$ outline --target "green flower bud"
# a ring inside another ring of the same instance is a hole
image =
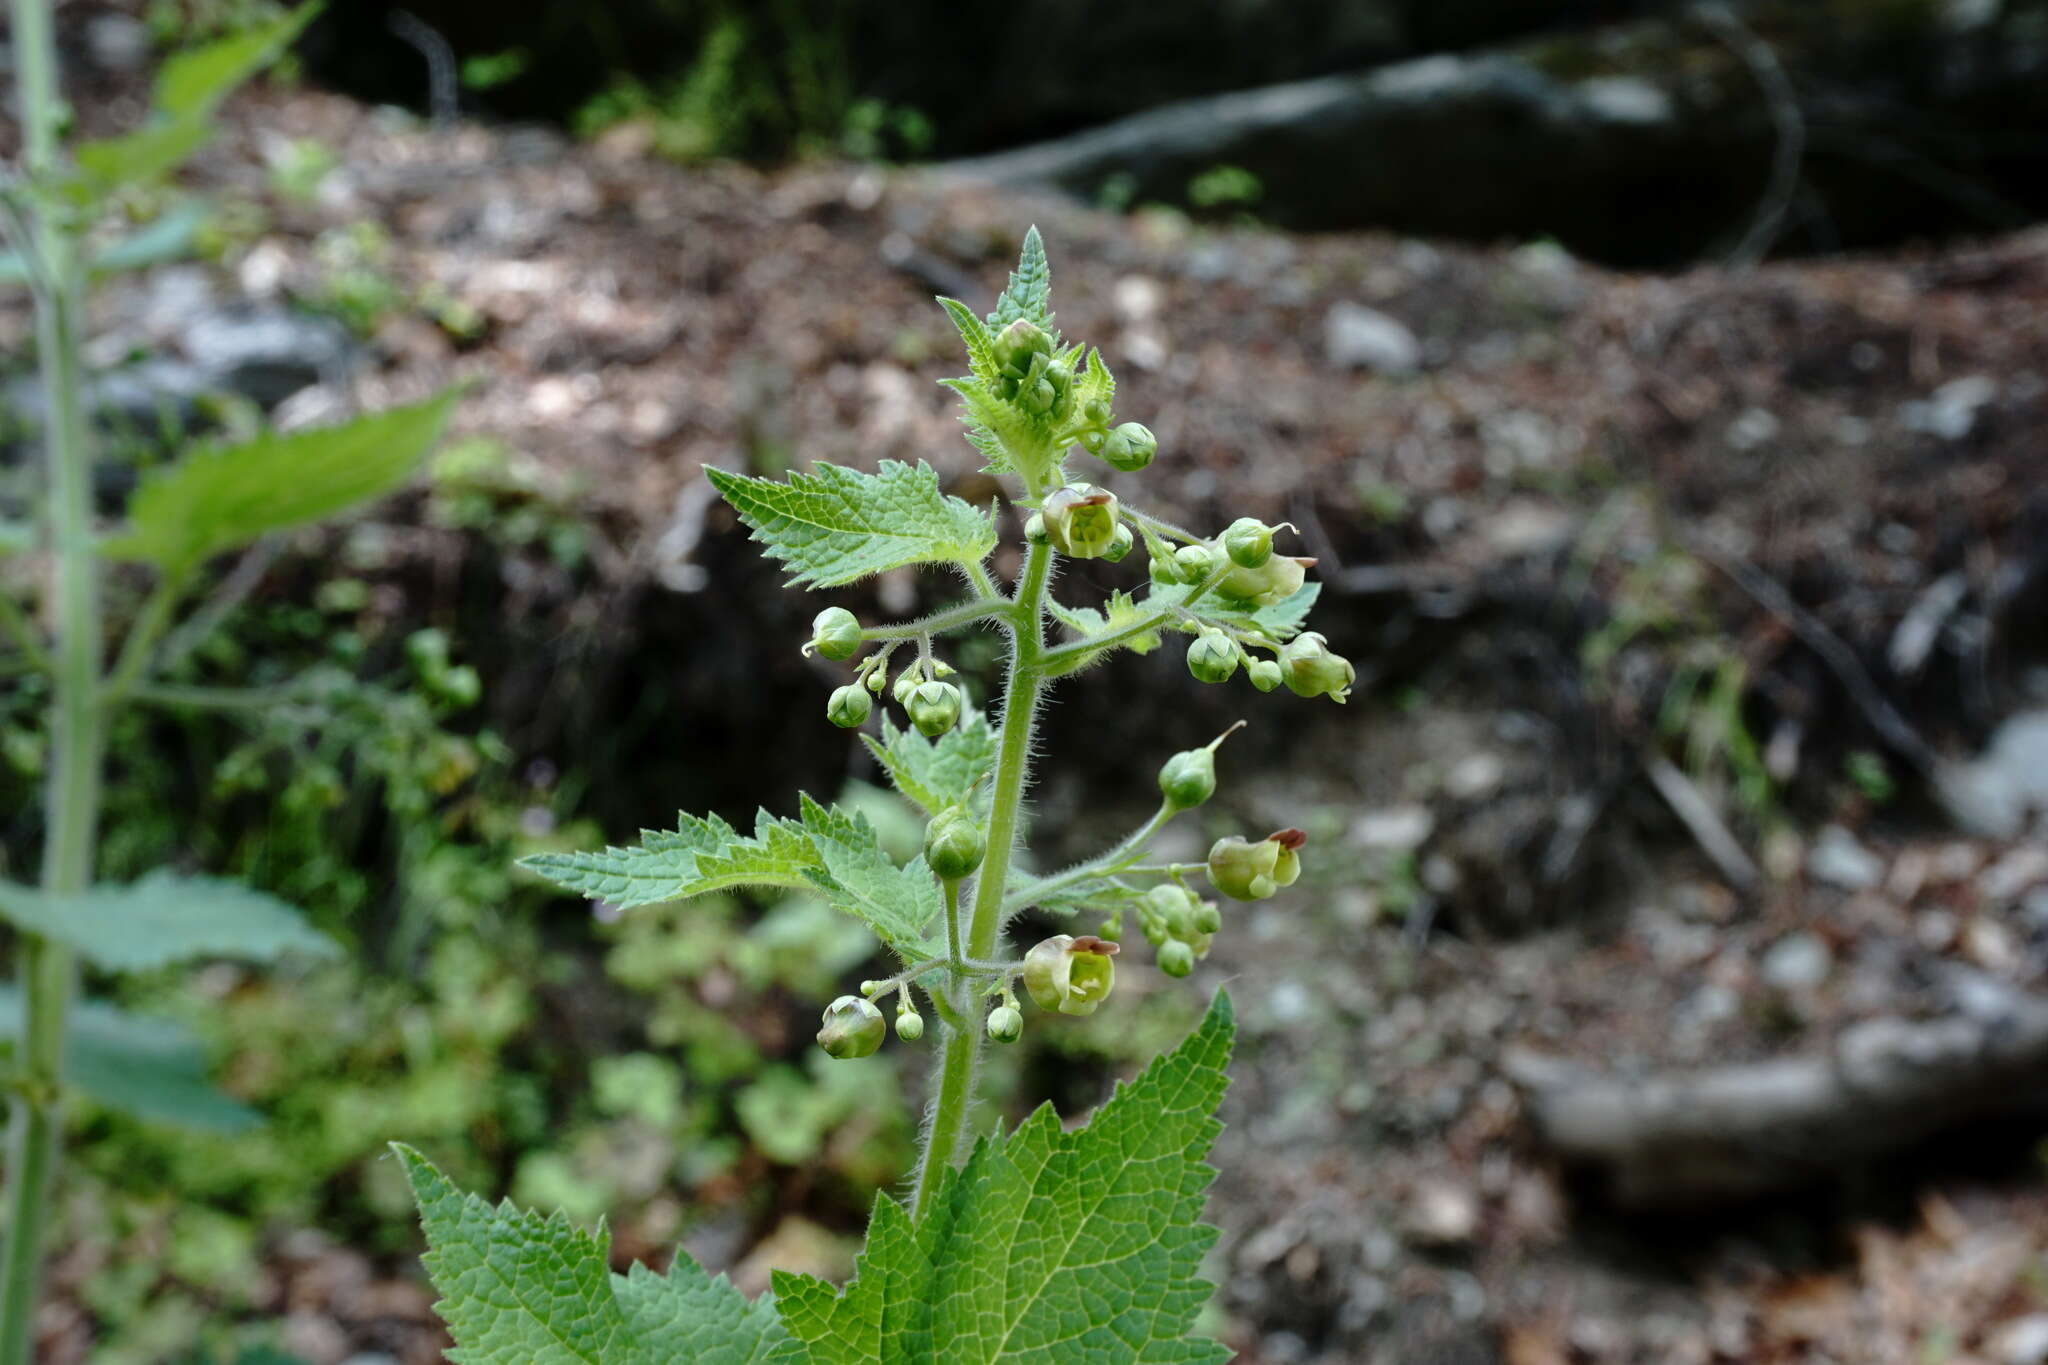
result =
[[[1220,631],[1206,630],[1189,647],[1186,658],[1190,673],[1199,681],[1207,683],[1221,683],[1227,681],[1235,672],[1239,664],[1239,654],[1237,645]]]
[[[1195,962],[1195,954],[1190,945],[1179,939],[1170,939],[1158,947],[1156,957],[1158,966],[1162,972],[1171,977],[1184,978],[1192,972]]]
[[[911,1003],[907,986],[896,1016],[896,1030],[899,1037],[905,1041],[917,1041],[924,1035],[924,1021]]]
[[[1029,373],[1032,367],[1032,358],[1037,355],[1051,355],[1052,340],[1036,325],[1025,319],[1016,319],[995,337],[993,348],[998,368],[1014,378],[1021,378]]]
[[[1163,556],[1155,555],[1148,556],[1148,575],[1155,586],[1177,586],[1184,582],[1178,562],[1172,555]]]
[[[1117,427],[1109,436],[1098,453],[1112,467],[1124,472],[1136,472],[1146,467],[1156,455],[1157,442],[1152,432],[1142,424],[1135,422],[1126,422]]]
[[[1013,1005],[1003,1004],[991,1011],[986,1020],[986,1036],[993,1042],[1008,1044],[1016,1042],[1021,1036],[1023,1029],[1023,1018],[1020,1010]]]
[[[860,679],[870,693],[878,696],[888,682],[888,671],[885,667],[877,666],[869,669]]]
[[[1191,927],[1196,934],[1204,938],[1210,937],[1220,931],[1222,924],[1220,909],[1215,902],[1208,900],[1198,900],[1190,913]]]
[[[1251,843],[1236,835],[1219,839],[1212,847],[1207,860],[1211,882],[1219,892],[1236,900],[1262,900],[1275,895],[1279,887],[1274,875],[1281,847],[1272,839]]]
[[[1024,537],[1028,544],[1037,545],[1051,543],[1043,514],[1033,513],[1027,520],[1024,527]]]
[[[1110,548],[1105,551],[1101,557],[1108,562],[1117,563],[1126,557],[1135,543],[1135,538],[1127,526],[1120,524],[1115,528],[1115,535]]]
[[[1054,490],[1044,498],[1041,510],[1048,536],[1055,549],[1074,558],[1097,558],[1107,553],[1115,545],[1119,510],[1118,500],[1113,493],[1087,484],[1077,484]]]
[[[899,675],[891,688],[892,695],[897,704],[907,711],[913,696],[923,680],[917,668],[913,666]]]
[[[918,685],[910,694],[906,709],[916,729],[927,738],[937,737],[956,726],[961,713],[960,690],[952,684],[934,681],[929,681]]]
[[[1190,545],[1182,547],[1175,552],[1175,559],[1181,582],[1191,586],[1205,581],[1215,569],[1217,564],[1215,552],[1205,545]]]
[[[1215,750],[1232,734],[1245,724],[1240,720],[1205,746],[1175,754],[1160,769],[1158,781],[1162,794],[1175,809],[1187,809],[1204,803],[1215,791]]]
[[[1215,760],[1213,751],[1205,748],[1180,752],[1172,756],[1162,767],[1158,776],[1159,787],[1167,802],[1177,809],[1185,809],[1200,805],[1209,799],[1216,789]]]
[[[1105,426],[1112,414],[1111,405],[1103,399],[1095,398],[1087,401],[1082,410],[1082,417],[1090,426],[1098,429]],[[1096,435],[1104,434],[1097,430]]]
[[[1196,902],[1192,895],[1184,891],[1164,912],[1163,921],[1170,938],[1189,941],[1194,935],[1192,908]]]
[[[1347,700],[1350,688],[1355,679],[1355,670],[1350,661],[1328,650],[1324,636],[1313,631],[1298,636],[1282,649],[1279,662],[1288,688],[1299,696],[1310,697],[1327,694],[1340,704]]]
[[[1253,518],[1239,518],[1223,534],[1222,543],[1228,557],[1234,564],[1246,569],[1258,569],[1271,558],[1274,529]]]
[[[1090,1015],[1113,989],[1116,944],[1096,936],[1077,937],[1062,934],[1043,940],[1026,954],[1022,979],[1032,999],[1042,1008],[1072,1015]]]
[[[1261,692],[1272,692],[1283,682],[1283,672],[1280,665],[1276,661],[1262,659],[1253,661],[1248,667],[1248,675],[1253,685]]]
[[[1256,568],[1247,568],[1233,562],[1214,589],[1218,595],[1254,606],[1268,606],[1287,599],[1303,586],[1308,568],[1315,560],[1272,555]]]
[[[842,1059],[867,1057],[877,1051],[886,1034],[886,1026],[880,1011],[869,1001],[853,995],[842,995],[833,1001],[824,1012],[817,1042],[831,1057]]]
[[[927,864],[936,875],[948,880],[956,880],[972,873],[982,864],[986,849],[986,835],[965,806],[952,806],[942,811],[928,822],[924,833],[923,850]]]
[[[842,728],[858,728],[868,719],[872,708],[872,701],[867,691],[858,683],[841,686],[832,692],[828,701],[827,716],[831,723]]]
[[[851,612],[841,607],[830,607],[818,613],[813,622],[813,637],[809,646],[828,660],[846,660],[859,650],[862,642],[860,624]]]
[[[1059,392],[1049,379],[1042,377],[1021,389],[1016,400],[1019,406],[1033,415],[1043,415],[1051,412],[1058,402]]]

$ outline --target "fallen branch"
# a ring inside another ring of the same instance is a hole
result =
[[[1958,1011],[1937,1021],[1879,1018],[1849,1027],[1824,1053],[1677,1073],[1625,1077],[1527,1051],[1511,1052],[1503,1062],[1541,1141],[1568,1164],[1601,1173],[1616,1204],[1633,1209],[1693,1205],[1834,1181],[1855,1166],[1965,1123],[2038,1109],[2048,1068],[2048,999],[2025,995],[1979,975],[1958,973]]]

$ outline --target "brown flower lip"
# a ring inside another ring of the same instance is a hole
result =
[[[1075,938],[1067,950],[1071,953],[1087,952],[1105,956],[1116,956],[1120,950],[1119,944],[1093,935],[1083,935]]]
[[[1282,848],[1291,851],[1297,851],[1307,843],[1308,837],[1304,830],[1296,828],[1289,828],[1274,832],[1267,838],[1280,844]]]

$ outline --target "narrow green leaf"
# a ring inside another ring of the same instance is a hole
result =
[[[150,184],[172,173],[209,141],[215,131],[201,118],[193,117],[155,123],[134,132],[114,137],[80,142],[72,149],[79,176],[59,186],[74,202],[91,203],[119,189]]]
[[[801,1360],[768,1301],[750,1302],[723,1277],[711,1278],[686,1254],[678,1252],[667,1275],[657,1275],[638,1265],[625,1277],[609,1272],[609,1236],[577,1229],[559,1214],[546,1218],[502,1202],[496,1207],[459,1190],[417,1152],[401,1144],[392,1144],[415,1195],[430,1248],[424,1261],[441,1299],[435,1306],[456,1340],[448,1359],[460,1365],[764,1365]]]
[[[340,953],[337,943],[306,925],[299,911],[273,897],[233,881],[158,870],[129,885],[102,885],[76,895],[56,895],[0,881],[0,915],[19,928],[65,944],[95,966],[114,972],[145,970],[196,958],[229,958],[269,962],[290,951],[324,958]]]
[[[682,815],[675,831],[643,831],[641,846],[570,854],[536,854],[520,864],[571,891],[627,909],[745,886],[767,886],[814,891],[835,908],[863,922],[896,951],[913,961],[929,957],[923,931],[941,906],[936,883],[920,857],[899,870],[887,857],[866,816],[822,805],[804,795],[798,820],[758,814],[754,836],[745,839],[720,818]]]
[[[930,815],[963,801],[994,768],[999,735],[979,710],[968,712],[961,724],[932,740],[912,729],[897,727],[886,713],[882,718],[880,739],[864,733],[860,736],[899,792]]]
[[[955,299],[939,296],[938,301],[954,323],[967,349],[973,376],[984,383],[991,382],[999,372],[994,355],[992,338],[986,326],[966,305]]]
[[[140,230],[119,240],[92,257],[88,267],[95,276],[143,269],[187,257],[193,250],[197,233],[207,220],[207,208],[202,200],[186,200],[158,217]]]
[[[255,1112],[215,1088],[208,1079],[205,1052],[199,1041],[178,1021],[130,1014],[101,1001],[76,1001],[71,1012],[65,1060],[65,1081],[105,1107],[148,1120],[194,1130],[230,1133],[244,1131],[258,1121]],[[24,1022],[23,1000],[17,987],[0,984],[0,1039],[19,1042]]]
[[[741,516],[768,554],[793,570],[791,585],[819,587],[846,584],[896,567],[916,563],[979,563],[995,546],[995,531],[991,515],[941,491],[936,473],[926,464],[883,461],[874,476],[820,461],[811,474],[793,473],[786,482],[749,477],[709,467],[705,475]]]
[[[989,327],[996,332],[1020,318],[1029,320],[1054,338],[1058,335],[1053,326],[1054,315],[1049,308],[1050,273],[1041,237],[1034,224],[1027,232],[1022,245],[1018,268],[1010,274],[1008,286],[999,297],[994,311],[988,318]]]
[[[777,1273],[774,1288],[785,1328],[808,1348],[810,1365],[991,1365],[997,1362],[1210,1365],[1232,1356],[1222,1344],[1190,1334],[1212,1287],[1196,1275],[1216,1232],[1198,1221],[1212,1170],[1202,1162],[1220,1127],[1213,1116],[1224,1092],[1234,1025],[1229,997],[1220,994],[1200,1027],[1174,1052],[1158,1059],[1078,1129],[1064,1132],[1050,1106],[1042,1107],[1012,1135],[983,1140],[962,1170],[947,1177],[925,1218],[914,1224],[886,1195],[879,1198],[855,1279],[842,1289],[810,1277]]]
[[[395,489],[409,477],[444,432],[458,395],[451,391],[427,402],[368,415],[344,424],[286,434],[266,433],[238,446],[206,445],[182,460],[146,476],[129,503],[129,531],[105,543],[105,552],[114,558],[151,563],[170,574],[182,574],[215,555],[274,531],[314,522]]]
[[[248,28],[222,39],[171,55],[163,64],[155,81],[154,104],[158,111],[172,117],[204,116],[233,90],[278,57],[319,11],[320,5],[309,3],[268,23]]]

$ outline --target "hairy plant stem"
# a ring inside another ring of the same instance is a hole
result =
[[[1037,903],[1049,894],[1095,875],[1112,875],[1130,868],[1143,853],[1152,838],[1180,810],[1168,802],[1163,803],[1147,822],[1133,831],[1110,850],[1054,874],[1026,884],[1005,898],[1002,912],[1007,916]]]
[[[101,631],[98,579],[91,529],[91,464],[79,372],[84,274],[77,241],[39,195],[33,201],[34,249],[45,276],[36,298],[38,347],[48,416],[45,431],[50,526],[54,549],[53,762],[45,794],[46,828],[41,883],[52,894],[78,893],[88,888],[93,873],[104,740],[99,702]],[[61,1081],[68,1016],[78,970],[68,948],[26,933],[20,938],[15,959],[26,1008],[10,1117],[4,1262],[0,1262],[0,1365],[30,1365],[49,1192],[61,1136]],[[56,84],[56,55],[47,0],[13,0],[13,39],[20,94],[24,167],[33,178],[55,169],[60,102]]]
[[[1043,671],[1045,595],[1051,567],[1050,547],[1033,544],[1007,615],[1012,647],[1001,717],[1001,739],[994,775],[985,855],[964,940],[968,957],[989,958],[1000,934],[1007,873],[1020,826],[1038,703],[1044,683]],[[912,1206],[913,1215],[922,1214],[961,1147],[972,1107],[975,1066],[982,1039],[980,1011],[955,995],[961,1026],[948,1025],[938,1061],[927,1135]],[[956,973],[947,989],[957,992],[965,978]],[[956,928],[959,907],[948,905]]]

